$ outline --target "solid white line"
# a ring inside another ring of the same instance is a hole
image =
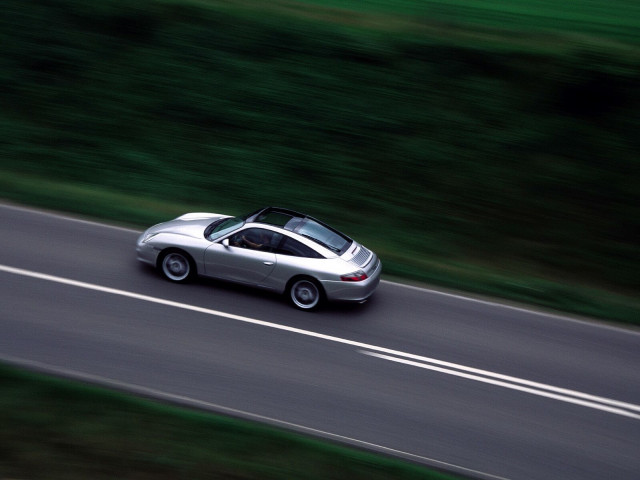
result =
[[[401,283],[388,280],[381,280],[381,283],[385,283],[392,286],[451,298],[464,301],[472,302],[487,306],[506,309],[519,312],[535,315],[578,324],[640,336],[640,329],[634,326],[620,326],[613,324],[605,323],[601,320],[595,318],[591,319],[584,317],[580,318],[579,316],[573,317],[543,310],[541,306],[539,310],[534,307],[520,306],[504,303],[494,300],[488,300],[440,290],[419,286]]]
[[[516,311],[543,316],[565,320],[576,321],[584,323],[584,320],[578,320],[558,314],[536,310],[532,308],[521,307],[495,301],[481,299],[463,295],[414,285],[405,284],[388,280],[381,280],[381,282],[391,285],[412,290],[429,293],[436,294],[447,297],[477,303],[488,306],[504,308]],[[607,325],[603,325],[608,328],[612,326]]]
[[[117,230],[134,233],[141,233],[141,230],[113,225],[71,216],[56,212],[9,204],[0,204],[0,207],[10,210],[16,210],[60,219],[73,222],[80,223],[103,228],[107,228]]]
[[[407,289],[429,293],[465,301],[477,303],[488,306],[507,309],[540,316],[587,325],[594,327],[617,331],[640,336],[640,330],[600,322],[596,320],[574,318],[556,313],[537,310],[532,307],[517,306],[504,303],[467,296],[430,288],[401,283],[383,279],[382,278],[381,283]],[[142,230],[124,227],[82,219],[60,213],[4,203],[0,207],[10,209],[48,216],[74,222],[84,223],[90,225],[106,228],[114,229],[139,234]]]
[[[371,450],[422,463],[437,468],[443,468],[485,479],[500,480],[508,480],[508,479],[449,463],[345,436],[285,421],[192,398],[167,392],[81,372],[21,358],[0,354],[0,360],[13,365],[95,384],[116,389],[137,395],[144,396],[181,405],[203,409],[212,412],[231,415],[245,419],[257,421],[303,433],[311,434],[355,446],[364,447]]]
[[[432,365],[373,352],[359,351],[363,354],[395,362],[435,371],[472,380],[528,393],[535,395],[562,401],[568,403],[579,405],[598,410],[640,420],[640,415],[628,411],[621,408],[612,407],[602,404],[562,395],[555,394],[532,388],[520,386],[516,384],[495,380],[488,378],[439,367]],[[637,409],[637,407],[632,405],[633,409]]]
[[[516,384],[524,385],[539,390],[545,390],[563,395],[579,398],[586,400],[640,412],[640,405],[633,404],[603,397],[588,394],[573,390],[553,386],[541,383],[518,378],[489,371],[466,366],[454,363],[402,352],[395,355],[422,362],[429,363],[463,371]],[[363,351],[362,353],[369,354]]]
[[[101,292],[205,314],[220,317],[298,334],[352,346],[365,350],[370,350],[400,357],[426,362],[501,380],[493,384],[503,386],[511,381],[508,385],[519,384],[534,388],[518,387],[519,390],[530,393],[546,390],[555,394],[550,393],[542,396],[562,400],[569,395],[577,398],[572,403],[587,406],[598,404],[615,406],[640,412],[640,406],[628,403],[544,384],[530,381],[427,357],[417,355],[328,335],[229,313],[149,296],[55,276],[8,266],[0,264],[0,270],[9,273]],[[455,372],[457,376],[476,379],[477,375],[468,375]],[[600,408],[598,409],[616,414],[621,409],[612,408],[607,410]],[[444,373],[454,374],[452,369],[439,369]],[[633,414],[627,414],[635,418],[640,418],[640,416]],[[580,398],[588,401],[576,400]],[[493,383],[488,380],[484,383]]]

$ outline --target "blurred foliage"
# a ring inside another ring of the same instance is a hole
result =
[[[485,266],[489,271],[594,287],[636,297],[639,285],[640,185],[640,56],[637,17],[623,14],[628,3],[622,0],[605,15],[588,0],[556,7],[547,1],[541,15],[533,15],[524,2],[458,0],[445,4],[402,1],[395,15],[389,2],[295,2],[147,0],[132,3],[124,0],[5,0],[0,21],[0,79],[0,156],[7,178],[41,178],[153,200],[207,206],[209,210],[240,214],[268,203],[313,213],[380,250],[394,274],[433,279],[420,268],[426,260]],[[35,183],[30,194],[4,182],[0,196],[29,201],[43,195]],[[78,206],[75,199],[57,198],[55,204],[67,209],[92,209],[91,193]],[[562,289],[545,291],[555,306],[563,303]],[[115,216],[98,202],[94,215]],[[123,222],[145,217],[139,212]]]
[[[410,18],[414,22],[420,22],[425,29],[440,28],[440,34],[448,34],[464,25],[464,29],[482,31],[487,35],[493,29],[515,32],[520,36],[526,33],[540,32],[545,34],[578,35],[594,35],[599,40],[619,40],[625,42],[640,43],[640,4],[635,0],[571,0],[560,2],[553,0],[301,0],[295,3],[305,3],[332,7],[339,11],[349,12],[348,20],[369,18],[373,12],[379,15],[403,15]],[[280,4],[294,3],[281,0],[275,1]],[[253,0],[242,0],[247,3]]]
[[[143,399],[138,399],[95,387],[50,378],[0,365],[0,467],[4,478],[91,479],[235,479],[287,480],[292,478],[345,480],[360,479],[454,480],[454,476],[447,475],[399,460],[383,457],[246,421],[161,404]]]

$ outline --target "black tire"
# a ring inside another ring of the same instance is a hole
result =
[[[322,303],[324,299],[324,294],[321,286],[313,279],[306,277],[299,277],[291,281],[288,288],[287,293],[289,301],[294,307],[306,311],[316,310]]]
[[[195,268],[194,263],[190,256],[184,252],[176,250],[171,250],[162,253],[158,263],[158,268],[161,274],[167,279],[176,283],[185,283],[192,279],[195,273]]]

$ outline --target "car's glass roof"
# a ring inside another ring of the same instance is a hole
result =
[[[280,227],[286,230],[297,233],[312,240],[337,254],[342,254],[351,245],[352,241],[349,237],[320,221],[312,217],[289,209],[274,207],[267,207],[250,214],[246,217],[246,223],[262,223]]]

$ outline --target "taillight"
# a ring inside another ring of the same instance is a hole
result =
[[[357,282],[362,281],[368,278],[367,274],[364,271],[360,270],[346,275],[343,275],[340,277],[342,281],[353,282]]]

